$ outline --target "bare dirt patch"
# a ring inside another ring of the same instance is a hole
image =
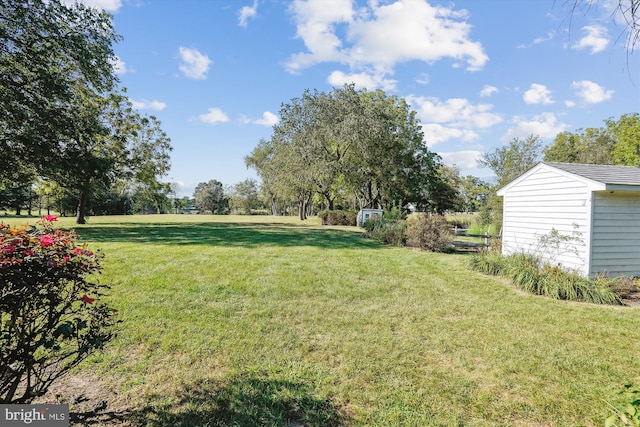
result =
[[[68,374],[52,385],[45,395],[37,399],[34,403],[63,404],[68,404],[70,413],[70,426],[130,426],[129,419],[133,411],[129,406],[133,402],[128,402],[126,398],[120,395],[100,379],[88,373]]]

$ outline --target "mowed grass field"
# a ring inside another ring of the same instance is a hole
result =
[[[314,218],[303,223],[293,218],[221,216],[160,216],[92,217],[86,225],[74,226],[70,219],[61,219],[58,226],[73,227],[90,248],[104,251],[103,273],[98,280],[113,285],[107,300],[120,311],[119,334],[102,353],[89,357],[74,374],[103,394],[107,404],[103,416],[84,414],[89,425],[219,426],[600,426],[611,412],[607,405],[625,402],[617,393],[626,382],[640,383],[640,309],[565,302],[524,294],[502,281],[469,270],[466,255],[429,253],[385,246],[362,238],[360,228],[322,227]]]

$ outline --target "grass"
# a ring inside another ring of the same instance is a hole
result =
[[[110,421],[113,425],[190,426],[274,425],[349,426],[600,426],[609,414],[606,402],[621,404],[617,392],[627,382],[639,383],[640,313],[638,308],[600,306],[560,301],[524,294],[495,278],[471,271],[467,266],[468,255],[437,254],[385,246],[361,237],[362,230],[348,227],[322,227],[313,219],[303,223],[292,218],[201,216],[92,217],[86,225],[74,227],[91,248],[101,248],[106,255],[101,281],[113,284],[109,298],[120,311],[121,331],[105,352],[87,359],[78,374],[93,378],[107,391],[117,393]]]

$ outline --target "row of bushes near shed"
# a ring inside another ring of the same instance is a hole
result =
[[[356,226],[357,222],[357,212],[353,210],[325,210],[318,212],[318,216],[321,220],[322,225],[337,225]]]

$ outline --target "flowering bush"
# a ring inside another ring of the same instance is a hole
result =
[[[77,246],[77,235],[73,232],[52,228],[52,222],[56,220],[56,216],[46,216],[34,226],[22,226],[16,229],[0,222],[0,361],[0,403],[25,403],[45,393],[52,382],[86,358],[92,351],[102,348],[107,341],[112,338],[116,312],[107,305],[96,301],[103,295],[108,286],[87,281],[88,276],[100,272],[99,256],[87,249],[86,245]]]

